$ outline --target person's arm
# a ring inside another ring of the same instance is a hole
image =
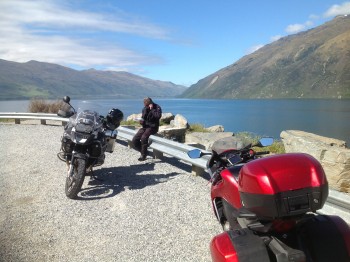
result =
[[[161,107],[157,105],[155,106],[154,104],[150,104],[149,107],[150,111],[148,119],[150,120],[148,121],[157,121],[161,118],[162,114],[162,112]]]
[[[143,125],[147,119],[149,110],[150,110],[148,106],[147,106],[143,108],[142,111],[142,120],[140,120],[140,124],[141,124]]]

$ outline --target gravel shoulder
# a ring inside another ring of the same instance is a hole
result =
[[[212,237],[222,231],[213,213],[210,201],[210,186],[205,178],[191,175],[190,166],[174,158],[167,157],[163,160],[150,159],[141,163],[137,161],[139,153],[127,147],[125,143],[117,143],[113,154],[106,153],[105,165],[95,169],[95,173],[102,181],[92,180],[86,176],[79,200],[68,199],[64,192],[66,165],[57,158],[63,127],[58,125],[23,124],[19,125],[0,123],[0,261],[186,261],[211,261],[209,244]]]

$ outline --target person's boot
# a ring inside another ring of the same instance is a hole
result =
[[[142,155],[138,158],[138,161],[145,161],[146,160],[146,156]]]
[[[145,161],[146,159],[147,153],[147,149],[148,145],[147,144],[145,145],[141,145],[141,151],[140,149],[141,153],[141,157],[137,160],[141,161]]]

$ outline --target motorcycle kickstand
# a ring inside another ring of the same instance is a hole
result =
[[[94,175],[93,171],[93,167],[90,167],[90,170],[88,170],[88,173],[91,173],[90,177],[90,181],[95,181],[93,180],[98,181],[103,181],[103,179],[101,179]]]

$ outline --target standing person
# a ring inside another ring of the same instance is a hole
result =
[[[135,149],[141,152],[141,156],[137,159],[140,161],[146,160],[148,144],[148,140],[149,136],[157,133],[159,129],[159,124],[162,113],[161,107],[157,104],[153,102],[151,98],[147,97],[144,100],[144,107],[142,110],[142,118],[139,123],[142,124],[142,128],[139,129],[137,133],[134,137],[132,141],[133,145]]]

